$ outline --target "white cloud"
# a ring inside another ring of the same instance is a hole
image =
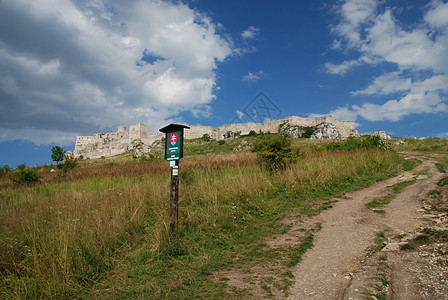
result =
[[[346,0],[338,11],[340,22],[332,28],[332,33],[336,36],[331,49],[358,53],[358,58],[355,57],[341,63],[327,62],[325,65],[328,73],[342,75],[361,65],[377,65],[381,63],[388,63],[396,68],[396,70],[378,75],[366,88],[350,92],[354,96],[385,96],[390,95],[394,97],[382,103],[368,103],[335,109],[331,114],[347,115],[355,119],[360,116],[369,121],[398,121],[408,115],[415,114],[442,113],[448,112],[447,100],[448,86],[448,4],[437,0],[431,1],[424,12],[422,18],[412,25],[398,20],[394,13],[397,9],[385,6],[385,2],[374,0]]]
[[[444,27],[448,25],[448,3],[444,3],[440,1],[433,1],[431,4],[431,8],[425,16],[425,21],[433,27]]]
[[[49,0],[0,1],[0,26],[5,29],[0,36],[0,121],[1,141],[13,139],[26,139],[36,143],[66,143],[79,134],[137,122],[147,122],[152,130],[172,119],[181,111],[188,110],[199,116],[210,115],[210,102],[215,98],[216,84],[216,71],[218,64],[235,53],[232,43],[217,32],[217,26],[210,19],[180,2],[176,3],[156,0],[134,0],[130,1],[106,0],[89,1]]]
[[[367,103],[361,106],[355,105],[352,106],[352,110],[358,115],[369,121],[398,121],[410,114],[418,114],[431,113],[448,112],[448,106],[442,102],[442,100],[438,94],[434,93],[411,93],[398,100],[390,100],[382,105]]]
[[[308,117],[313,118],[317,117],[321,117],[330,115],[335,118],[341,120],[350,121],[354,121],[357,117],[357,113],[347,107],[340,107],[333,110],[332,110],[327,114],[320,114],[312,113],[308,114]]]
[[[355,96],[360,95],[369,95],[380,94],[378,95],[391,94],[397,92],[401,92],[409,90],[412,84],[411,78],[400,78],[400,72],[392,72],[390,73],[386,73],[374,79],[374,81],[365,89],[352,92],[351,94]]]
[[[358,60],[354,60],[350,61],[346,61],[342,63],[338,64],[330,63],[325,63],[325,66],[329,74],[341,75],[345,75],[349,70],[359,65],[360,64]]]
[[[248,72],[248,74],[243,77],[243,81],[255,82],[261,79],[264,74],[264,72],[260,70],[261,71],[255,72],[257,73]]]
[[[337,25],[333,27],[332,32],[337,35],[345,39],[348,44],[352,47],[360,46],[359,45],[361,42],[361,28],[364,23],[372,20],[375,16],[375,12],[377,5],[377,0],[348,0],[339,8],[338,13],[341,18],[341,22]],[[340,45],[340,39],[336,44]]]
[[[259,34],[260,30],[259,28],[253,26],[249,26],[249,28],[243,31],[241,35],[244,39],[249,39],[253,38]]]

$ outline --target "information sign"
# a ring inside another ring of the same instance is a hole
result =
[[[166,156],[166,160],[169,161],[174,160],[178,160],[180,159],[181,147],[181,132],[172,132],[167,134],[166,145],[166,149],[167,151]]]

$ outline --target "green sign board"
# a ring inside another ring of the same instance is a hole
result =
[[[181,136],[181,132],[172,132],[167,134],[166,143],[166,160],[169,161],[174,160],[178,160],[180,159],[181,147],[181,141],[182,137]]]

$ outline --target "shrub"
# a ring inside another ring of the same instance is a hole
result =
[[[208,142],[212,140],[209,134],[202,134],[204,135],[200,138],[205,142]]]
[[[249,136],[257,136],[257,133],[253,130],[251,130],[248,135]]]
[[[75,168],[77,164],[77,159],[74,158],[66,155],[64,163],[62,165],[62,169],[65,175],[69,170],[70,170]]]
[[[2,166],[4,167],[0,167],[0,176],[7,174],[11,171],[11,168],[7,165]]]
[[[331,142],[326,145],[326,149],[331,151],[338,150],[345,150],[352,151],[358,149],[366,149],[377,148],[383,150],[387,150],[391,148],[391,143],[384,139],[378,136],[368,136],[363,138],[351,138],[347,139],[344,143],[338,142]]]
[[[233,132],[231,131],[227,131],[225,135],[224,136],[225,139],[236,139],[240,137],[241,135],[241,131]]]
[[[298,153],[293,151],[292,142],[288,138],[283,135],[277,134],[263,134],[258,136],[253,146],[252,151],[257,153],[257,160],[260,165],[264,168],[271,172],[285,169],[288,163],[294,162],[298,158]]]
[[[13,173],[10,178],[13,182],[17,183],[36,182],[40,181],[40,177],[37,172],[36,170],[31,169],[27,169],[25,164],[24,164],[17,166],[18,171]]]

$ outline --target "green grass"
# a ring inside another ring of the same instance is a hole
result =
[[[431,190],[426,194],[430,197],[438,197],[441,193],[441,191],[437,190]]]
[[[389,266],[387,262],[387,254],[382,254],[384,255],[379,256],[379,252],[385,245],[386,238],[384,232],[380,232],[376,234],[375,241],[375,246],[373,249],[373,253],[376,253],[377,261],[378,265],[377,266],[377,274],[374,279],[375,281],[370,285],[375,287],[375,292],[370,291],[372,290],[366,289],[363,294],[369,298],[367,299],[387,299],[387,289],[389,288],[390,282],[388,274],[388,270]]]
[[[442,187],[446,185],[447,183],[448,185],[448,176],[443,178],[437,182],[437,185]]]
[[[421,234],[417,236],[411,241],[410,241],[406,244],[404,244],[400,246],[400,250],[414,250],[421,245],[428,244],[436,242],[437,243],[444,243],[448,242],[448,230],[437,230],[430,228],[424,228],[421,233]]]
[[[313,247],[314,234],[312,233],[308,233],[302,240],[300,244],[291,251],[289,257],[289,261],[287,262],[287,266],[290,267],[296,266],[297,264],[301,262],[302,258],[302,255],[309,249]]]
[[[0,298],[147,298],[178,299],[227,298],[231,295],[245,295],[246,291],[239,290],[232,294],[226,288],[226,280],[213,281],[210,274],[227,268],[249,266],[253,263],[271,261],[281,257],[295,259],[312,244],[312,235],[308,235],[302,246],[268,251],[262,242],[265,238],[286,231],[280,220],[292,209],[311,216],[331,207],[332,202],[328,200],[343,191],[364,187],[374,182],[397,174],[398,158],[393,152],[374,150],[343,152],[309,152],[306,157],[278,174],[271,174],[258,167],[254,153],[248,153],[208,156],[187,155],[180,163],[182,178],[180,189],[179,226],[176,240],[169,237],[169,168],[166,162],[118,162],[111,165],[90,163],[70,171],[65,179],[53,180],[49,172],[42,171],[42,182],[34,187],[7,184],[0,189]],[[278,274],[284,274],[281,284],[286,291],[288,284],[287,269],[281,269]]]
[[[416,167],[422,163],[422,161],[417,159],[411,158],[413,159],[403,159],[403,161],[402,166],[404,171],[411,171]]]
[[[416,151],[426,153],[431,152],[446,153],[448,150],[448,140],[441,138],[429,138],[420,140],[415,138],[407,138],[403,139],[393,139],[398,140],[405,142],[394,146],[394,149],[398,151]]]
[[[409,180],[411,181],[406,181],[397,183],[392,186],[393,191],[392,193],[381,198],[374,199],[374,200],[366,204],[367,208],[372,209],[384,206],[388,204],[405,188],[415,183],[417,181],[415,180]]]
[[[440,173],[446,173],[445,167],[444,165],[440,163],[436,163],[435,165]]]

